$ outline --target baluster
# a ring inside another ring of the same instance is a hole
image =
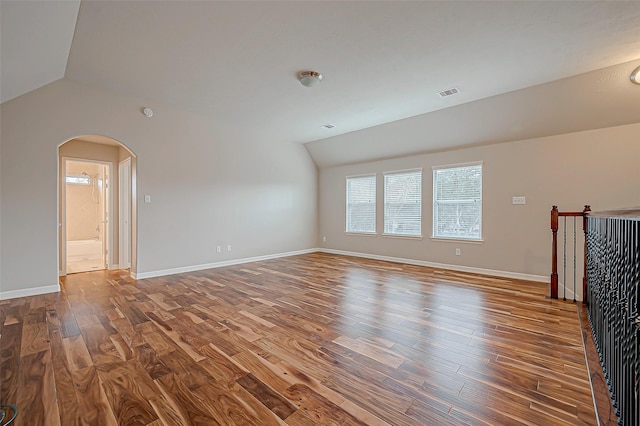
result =
[[[634,216],[629,219],[623,215],[615,215],[608,217],[588,215],[584,220],[586,260],[585,268],[586,286],[583,298],[588,299],[587,310],[596,345],[618,419],[619,424],[640,425],[640,284],[640,219]]]

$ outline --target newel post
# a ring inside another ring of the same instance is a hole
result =
[[[589,205],[585,205],[583,212],[583,221],[584,243],[584,259],[583,282],[583,303],[588,306],[587,291],[587,264],[588,256],[587,249],[588,219],[587,221],[588,213],[592,211]]]
[[[551,211],[551,227],[553,240],[552,245],[552,268],[550,288],[550,296],[553,300],[558,298],[558,285],[557,262],[557,242],[558,220],[558,213],[559,215],[558,207],[554,205]]]

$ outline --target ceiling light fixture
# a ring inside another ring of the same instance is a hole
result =
[[[145,107],[142,111],[145,116],[149,118],[153,117],[153,110],[151,108],[147,107]]]
[[[634,83],[640,85],[640,66],[639,66],[631,73],[630,78],[630,80]]]
[[[322,74],[315,71],[303,71],[298,74],[298,79],[303,86],[311,88],[318,86],[323,78]]]

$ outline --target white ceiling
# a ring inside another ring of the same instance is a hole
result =
[[[581,104],[592,102],[597,113],[598,93],[609,91],[601,80],[593,97],[573,96],[577,80],[587,84],[593,80],[573,76],[640,59],[640,9],[637,2],[615,1],[492,1],[488,2],[312,1],[200,2],[82,1],[66,69],[67,78],[149,100],[152,107],[164,105],[194,111],[210,117],[221,137],[226,134],[268,142],[314,142],[307,147],[320,166],[430,150],[579,130],[593,126],[592,116],[558,119],[557,114],[546,114],[555,120],[531,119],[531,108],[520,103],[537,99],[536,108],[559,107],[553,97],[556,92],[574,97]],[[455,136],[434,144],[404,143],[400,138],[377,143],[383,147],[366,154],[367,147],[350,135],[334,136],[426,113],[423,122],[436,128],[440,122],[455,126]],[[30,21],[32,14],[57,16],[44,6],[56,3],[61,10],[66,2],[36,2],[26,16],[10,17],[14,24],[5,32],[5,13],[9,2],[2,0],[2,91],[21,93],[26,89],[5,76],[5,70],[22,56],[5,50],[5,44],[22,46],[22,39],[31,41],[17,52],[30,58],[34,38],[42,41],[46,34],[21,31],[20,20]],[[510,122],[484,128],[486,114],[476,115],[463,127],[454,119],[463,111],[486,111],[494,106],[507,110]],[[324,73],[324,80],[315,90],[302,87],[296,80],[297,71],[311,69]],[[616,71],[615,87],[624,79],[639,101],[638,86],[631,87],[626,68]],[[624,124],[615,111],[599,111],[607,116],[598,125]],[[436,92],[456,85],[462,93],[442,100]],[[330,130],[320,127],[328,122],[337,126]],[[543,83],[557,81],[552,91]],[[51,70],[48,80],[61,77]],[[352,153],[340,159],[341,151]]]

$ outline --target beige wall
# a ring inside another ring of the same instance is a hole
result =
[[[323,248],[402,258],[541,276],[550,275],[551,241],[549,214],[552,205],[557,204],[561,210],[580,211],[584,204],[591,204],[594,211],[640,205],[640,124],[617,127],[467,149],[321,169],[319,173],[319,237],[326,236],[328,241],[319,243]],[[378,172],[378,188],[377,231],[381,232],[383,223],[382,198],[382,172],[412,168],[423,168],[423,236],[422,240],[381,237],[345,235],[345,176]],[[483,244],[477,244],[432,240],[432,166],[483,161]],[[511,196],[526,196],[526,206],[511,205]],[[461,256],[455,256],[455,248],[461,248]]]
[[[67,81],[63,79],[1,105],[1,215],[2,250],[0,287],[4,292],[56,285],[58,272],[57,212],[58,145],[80,135],[101,135],[110,137],[126,145],[137,156],[137,274],[313,248],[317,240],[317,170],[305,148],[298,144],[255,138],[260,129],[238,129],[232,132],[222,130],[214,115],[201,115]],[[155,112],[153,119],[146,118],[140,110],[150,104]],[[232,252],[215,253],[215,247],[232,244]],[[153,201],[146,205],[142,200],[145,194],[151,195]]]

